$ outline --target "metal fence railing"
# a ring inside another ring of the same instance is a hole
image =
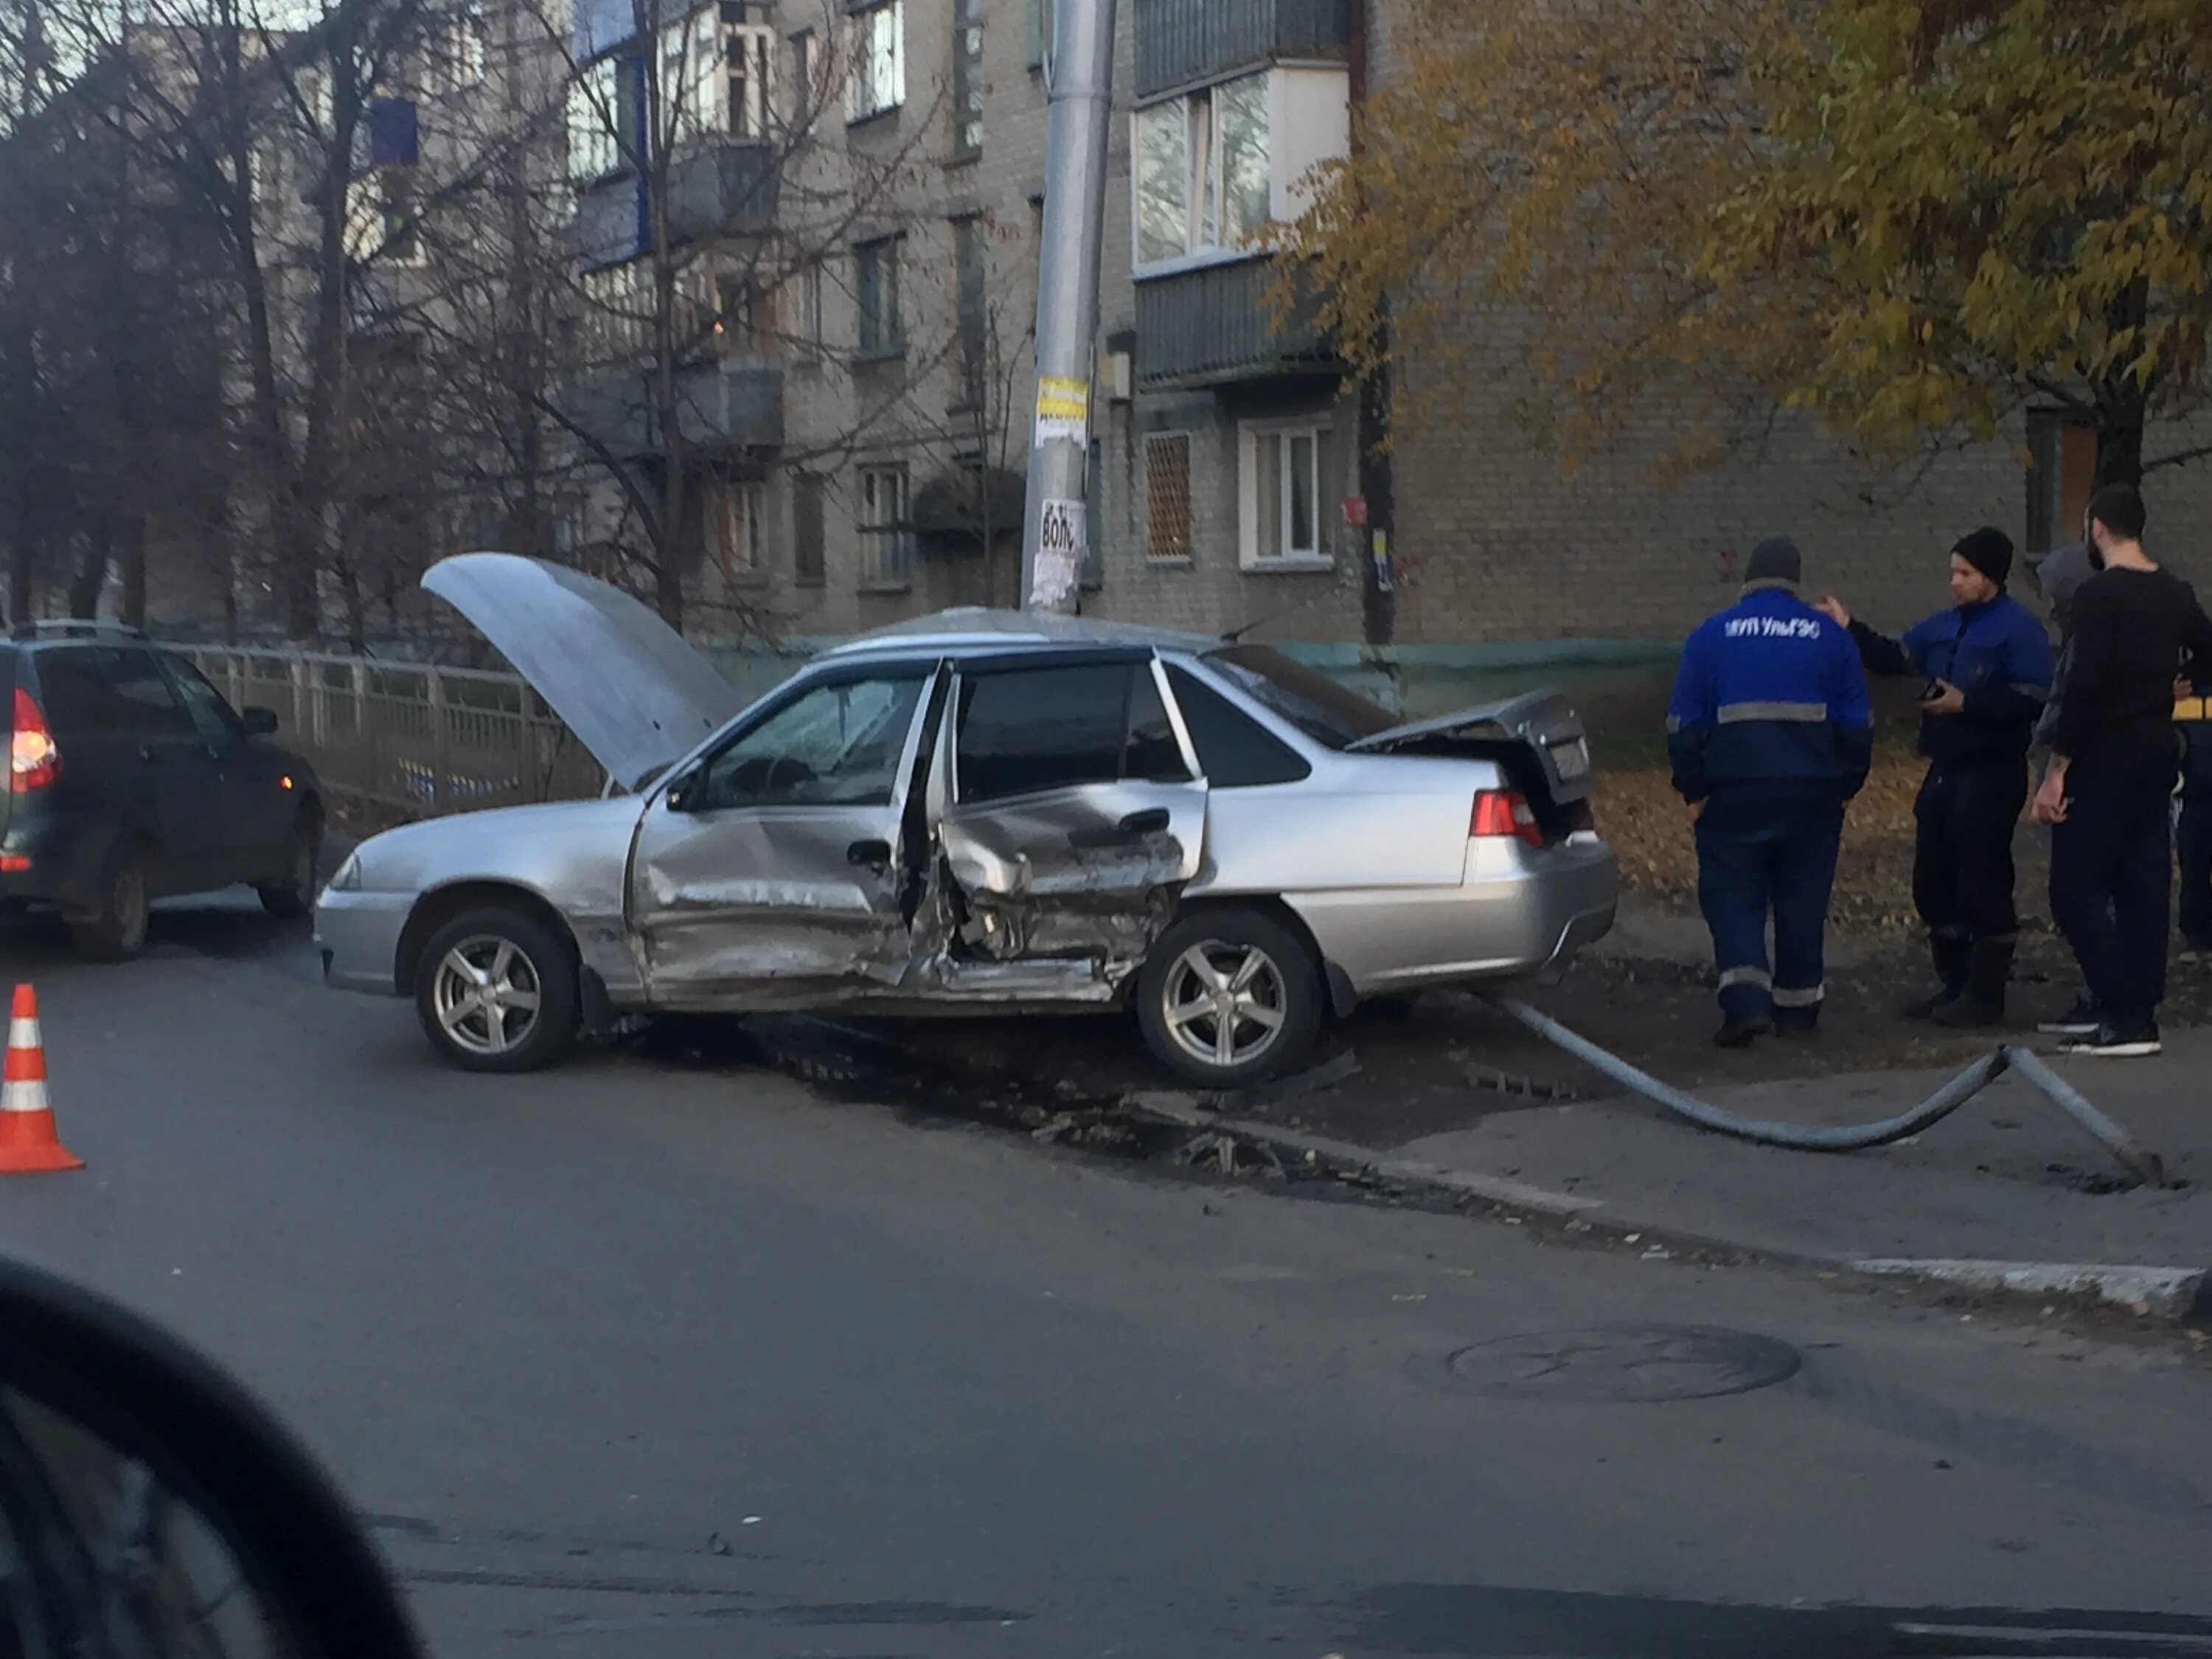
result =
[[[605,775],[526,683],[515,674],[341,655],[195,646],[186,653],[237,708],[265,707],[277,716],[281,736],[312,758],[326,787],[340,794],[412,814],[592,797],[605,787]]]

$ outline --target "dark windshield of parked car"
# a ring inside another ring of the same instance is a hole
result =
[[[1207,653],[1203,660],[1225,675],[1254,698],[1317,741],[1337,750],[1402,725],[1404,719],[1270,647],[1237,643]]]

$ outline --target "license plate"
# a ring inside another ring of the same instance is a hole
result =
[[[1577,738],[1552,745],[1551,752],[1556,770],[1562,781],[1571,781],[1586,775],[1590,769],[1589,750],[1585,739]]]

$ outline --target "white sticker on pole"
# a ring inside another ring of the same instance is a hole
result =
[[[1066,603],[1076,592],[1087,546],[1087,517],[1084,501],[1048,499],[1043,502],[1040,540],[1035,562],[1030,604],[1049,607]]]
[[[1035,441],[1039,447],[1056,438],[1081,445],[1087,443],[1091,386],[1085,380],[1048,376],[1039,379]]]

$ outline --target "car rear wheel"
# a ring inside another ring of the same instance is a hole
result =
[[[1137,995],[1140,1027],[1155,1056],[1185,1080],[1210,1088],[1232,1087],[1278,1076],[1299,1066],[1310,1055],[1323,1014],[1320,977],[1309,948],[1289,928],[1257,910],[1224,908],[1199,912],[1172,925],[1156,943],[1139,976]]]
[[[256,890],[264,908],[270,915],[285,920],[300,920],[310,915],[317,896],[317,884],[322,844],[322,830],[319,817],[311,808],[301,811],[290,841],[286,876],[278,883],[258,884]]]
[[[150,918],[150,900],[144,861],[135,850],[123,853],[106,876],[98,908],[88,915],[71,916],[68,921],[77,954],[90,961],[120,962],[137,957],[145,949]]]
[[[520,910],[491,907],[459,915],[429,939],[418,960],[415,982],[418,1016],[434,1048],[448,1062],[465,1071],[522,1073],[556,1061],[573,1045],[581,1023],[578,975],[567,943],[544,923]]]

